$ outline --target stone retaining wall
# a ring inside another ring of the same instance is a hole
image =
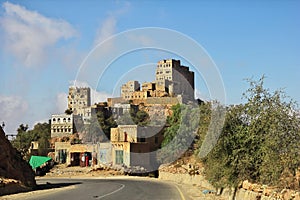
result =
[[[192,185],[196,185],[207,189],[214,190],[214,187],[201,175],[194,175],[192,176],[188,174],[176,174],[168,172],[164,172],[160,171],[159,174],[159,179],[164,180],[168,180],[173,181],[179,183],[189,184]]]
[[[235,200],[258,200],[256,199],[265,200],[300,200],[300,193],[290,190],[284,190],[278,194],[270,194],[270,196],[265,196],[264,193],[266,191],[260,192],[258,192],[241,188],[236,192]],[[188,174],[171,173],[169,172],[159,171],[159,179],[164,180],[175,181],[173,182],[187,184],[197,186],[211,190],[215,190],[215,188],[206,180],[204,176],[200,175],[194,175],[192,176],[187,173]],[[224,189],[221,196],[226,199],[231,200],[233,199],[233,194],[234,188],[231,189],[227,188],[229,189]]]

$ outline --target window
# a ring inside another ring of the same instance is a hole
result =
[[[140,136],[139,138],[138,136],[138,142],[146,142],[145,136],[145,132],[142,132]]]
[[[116,164],[123,164],[123,150],[116,150],[115,153],[116,156],[115,159]]]
[[[127,134],[128,133],[124,132],[124,142],[127,142]]]
[[[158,144],[158,136],[155,136],[155,144]]]

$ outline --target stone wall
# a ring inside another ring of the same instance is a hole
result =
[[[192,185],[196,185],[210,190],[214,190],[214,187],[206,180],[204,176],[200,175],[191,175],[187,173],[185,174],[171,173],[169,172],[159,171],[159,179],[164,180],[174,181],[174,182],[186,184]]]
[[[179,103],[180,104],[182,103],[182,99],[179,95],[178,97],[150,97],[146,99],[145,104],[146,105],[175,105]]]
[[[272,191],[268,188],[260,189],[256,188],[257,184],[252,184],[245,181],[243,184],[242,188],[238,189],[235,196],[234,200],[292,200],[300,200],[300,192],[292,190],[285,189],[279,192]],[[185,174],[167,172],[163,171],[159,171],[159,179],[164,180],[173,181],[177,183],[181,183],[196,186],[210,190],[216,190],[205,178],[204,176],[200,175],[194,175],[192,176],[187,173]],[[226,199],[233,200],[234,188],[230,188],[224,189],[221,196]]]
[[[300,192],[298,191],[287,189],[280,190],[276,188],[266,186],[266,185],[253,184],[247,181],[244,181],[241,187],[237,191],[235,195],[235,200],[258,200],[256,199],[263,200],[300,200]],[[229,189],[229,188],[223,190],[222,197],[231,200],[233,200],[234,188]]]

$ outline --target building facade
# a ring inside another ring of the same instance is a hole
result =
[[[91,97],[90,88],[86,87],[82,88],[75,87],[71,86],[73,87],[69,87],[68,102],[68,109],[73,112],[73,114],[83,113],[85,111],[81,111],[81,110],[91,106]]]
[[[69,142],[55,142],[55,156],[54,160],[59,163],[64,163],[70,166],[87,166],[86,164],[88,164],[88,166],[93,166],[98,164],[109,164],[112,162],[111,159],[111,144],[109,143],[84,144],[72,144]]]
[[[140,85],[138,81],[132,81],[134,80],[130,81],[129,81],[121,86],[121,97],[125,99],[129,98],[129,95],[130,97],[132,93],[136,91],[140,91]]]
[[[190,71],[188,67],[181,65],[180,60],[169,59],[167,60],[162,60],[158,62],[155,75],[155,82],[146,82],[142,84],[142,88],[140,88],[140,84],[136,81],[130,81],[125,84],[121,86],[121,95],[122,99],[127,100],[145,100],[149,98],[159,97],[176,97],[181,96],[184,102],[191,100],[194,101],[194,88],[195,90],[194,81],[194,72]]]
[[[76,133],[76,128],[75,124],[80,125],[82,122],[82,120],[80,116],[72,114],[68,115],[69,114],[55,114],[57,115],[52,115],[51,120],[51,138],[56,137],[62,137],[71,135],[74,133]]]
[[[157,63],[156,73],[155,80],[157,84],[157,90],[164,91],[162,92],[166,92],[171,96],[176,96],[181,95],[184,99],[189,100],[194,100],[194,88],[195,90],[194,81],[194,72],[190,71],[189,67],[183,66],[181,65],[180,60],[169,59],[167,60],[162,60]]]
[[[150,126],[144,127],[139,126],[135,125],[120,125],[116,128],[111,128],[112,157],[112,161],[113,165],[120,165],[124,164],[129,167],[134,166],[141,166],[149,169],[157,164],[156,159],[151,152],[157,151],[158,147],[159,149],[163,139],[163,135],[161,131],[161,127]]]

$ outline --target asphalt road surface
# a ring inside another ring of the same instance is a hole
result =
[[[41,179],[36,182],[41,186],[40,190],[42,191],[46,186],[47,189],[51,188],[53,190],[47,190],[47,192],[35,193],[28,195],[22,196],[22,200],[28,199],[29,200],[73,200],[77,199],[82,200],[95,200],[99,199],[104,200],[144,200],[149,199],[154,200],[158,199],[165,200],[185,200],[184,194],[182,192],[176,185],[172,185],[168,183],[162,182],[156,180],[138,179],[131,178],[127,179],[122,178],[118,179]]]

